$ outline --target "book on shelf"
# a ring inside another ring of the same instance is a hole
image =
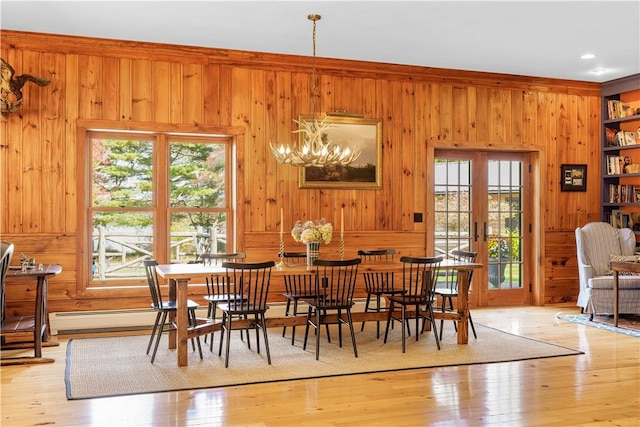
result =
[[[608,203],[612,204],[623,203],[640,203],[640,188],[636,188],[636,186],[632,184],[610,184],[608,188]]]
[[[615,228],[628,228],[636,231],[640,231],[640,213],[634,212],[630,213],[619,210],[612,210],[609,214],[609,223]]]
[[[635,135],[635,133],[630,131],[625,131],[624,134],[625,144],[626,146],[630,145],[634,145],[637,143]]]
[[[605,131],[605,138],[606,146],[609,147],[613,147],[618,146],[617,133],[620,130],[616,129],[606,128]]]
[[[640,231],[640,213],[634,212],[633,212],[629,214],[629,225],[632,230],[636,231]]]
[[[630,107],[630,105],[626,104],[619,100],[608,100],[607,103],[608,119],[611,120],[623,118],[627,116],[626,112]]]
[[[607,175],[618,175],[622,173],[623,169],[623,156],[613,155],[606,155],[607,169]],[[629,161],[630,163],[630,158]]]

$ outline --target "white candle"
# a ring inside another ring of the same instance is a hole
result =
[[[280,213],[280,231],[282,234],[283,230],[283,208],[281,208]]]
[[[344,231],[344,208],[341,208],[341,233],[345,232]]]

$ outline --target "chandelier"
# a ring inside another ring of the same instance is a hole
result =
[[[326,132],[331,126],[326,117],[323,121],[317,121],[316,114],[317,80],[316,75],[316,21],[320,20],[321,16],[317,14],[310,14],[307,18],[313,22],[313,55],[312,70],[313,88],[311,96],[312,100],[312,118],[310,122],[293,120],[300,127],[292,133],[301,133],[303,140],[299,147],[295,145],[275,144],[270,141],[270,148],[273,155],[279,163],[300,167],[319,167],[339,165],[346,166],[357,160],[361,153],[360,151],[338,145],[329,140]]]

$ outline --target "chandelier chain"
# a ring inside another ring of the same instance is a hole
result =
[[[282,144],[278,145],[270,142],[270,148],[275,159],[280,163],[300,167],[318,167],[322,168],[351,165],[361,154],[360,150],[335,144],[329,139],[327,131],[332,125],[328,123],[326,118],[319,122],[316,117],[317,88],[316,53],[316,43],[317,31],[316,22],[321,19],[321,15],[311,13],[307,18],[313,22],[313,29],[312,38],[313,46],[312,69],[312,91],[311,95],[312,105],[312,118],[310,122],[293,120],[300,127],[292,133],[300,133],[302,137],[298,147]]]
[[[312,117],[315,122],[316,115],[316,108],[317,86],[316,59],[316,23],[319,18],[320,20],[320,15],[310,15],[307,17],[313,21],[313,27],[312,40],[313,46],[312,69],[312,91],[311,95],[312,99]]]

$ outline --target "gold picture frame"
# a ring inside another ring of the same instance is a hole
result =
[[[328,116],[326,117],[315,117],[318,122],[324,121],[331,125],[327,131],[328,139],[336,144],[362,150],[359,158],[352,164],[348,166],[336,166],[324,168],[316,167],[301,167],[299,173],[299,188],[325,188],[348,189],[380,189],[382,173],[382,119],[372,119],[336,116]],[[299,122],[313,122],[313,116],[299,116]],[[304,135],[300,132],[301,144]]]

